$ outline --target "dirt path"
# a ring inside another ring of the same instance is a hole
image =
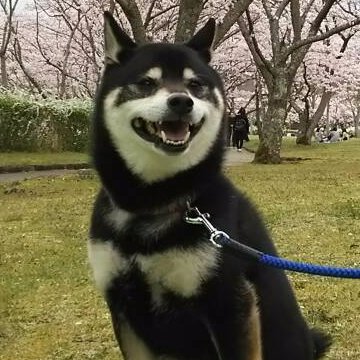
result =
[[[0,174],[0,183],[8,182],[19,181],[27,179],[50,176],[61,176],[76,173],[80,170],[61,169],[63,170],[47,170],[35,171],[21,172]],[[234,166],[239,165],[243,163],[247,163],[252,161],[255,155],[243,149],[242,152],[237,152],[236,149],[228,149],[225,159],[225,164],[228,166]]]
[[[60,169],[58,170],[50,170],[32,171],[24,172],[8,173],[0,174],[0,183],[9,182],[19,181],[27,179],[42,177],[51,176],[61,176],[69,174],[77,173],[79,170]]]
[[[239,152],[234,148],[229,148],[226,155],[225,160],[225,164],[228,166],[236,166],[241,164],[244,163],[252,162],[254,158],[254,153],[252,153],[244,149],[243,148],[241,152]]]

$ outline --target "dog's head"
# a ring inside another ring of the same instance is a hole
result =
[[[216,22],[212,19],[185,44],[174,44],[156,43],[137,45],[117,24],[110,14],[105,13],[105,47],[106,63],[98,97],[101,102],[103,122],[115,149],[131,171],[144,181],[150,183],[165,179],[194,166],[203,160],[219,137],[224,111],[224,100],[222,84],[218,74],[208,65],[211,55],[211,46],[213,42]]]

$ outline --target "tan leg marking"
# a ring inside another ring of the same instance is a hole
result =
[[[148,348],[144,342],[137,336],[131,327],[128,323],[121,324],[120,340],[121,338],[121,351],[123,355],[125,360],[156,360],[156,358]]]
[[[262,360],[262,351],[261,330],[260,315],[255,301],[250,314],[249,321],[249,333],[248,331],[249,351],[248,360]]]

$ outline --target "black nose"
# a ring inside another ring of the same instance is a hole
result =
[[[188,95],[184,94],[174,94],[169,96],[168,101],[167,99],[168,106],[172,111],[178,115],[183,115],[187,114],[191,112],[193,107],[193,101]]]

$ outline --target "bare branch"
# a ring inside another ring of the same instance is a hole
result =
[[[254,0],[237,0],[224,16],[222,23],[217,26],[217,30],[213,46],[215,47],[219,46],[225,36],[231,28],[252,2]]]
[[[308,16],[308,14],[315,1],[316,0],[310,0],[307,4],[304,10],[302,15],[301,16],[301,26],[302,28],[304,24],[307,16]]]
[[[14,45],[14,50],[13,54],[15,59],[23,72],[28,81],[37,91],[45,100],[46,96],[42,90],[41,86],[31,74],[29,70],[25,65],[22,56],[21,46],[20,43],[17,38],[15,38]]]
[[[152,15],[147,19],[146,19],[144,23],[144,27],[146,28],[148,27],[150,22],[156,18],[175,8],[179,6],[176,4],[177,5],[172,5],[158,12],[153,15]]]
[[[129,0],[115,0],[120,6],[127,18],[130,24],[133,34],[134,38],[137,43],[146,43],[147,39],[144,26],[142,20],[140,11],[135,1]]]
[[[149,7],[145,18],[144,24],[145,30],[149,24],[149,23],[151,19],[151,15],[155,4],[157,0],[152,0]]]
[[[239,18],[237,22],[244,38],[253,56],[255,62],[257,66],[260,70],[264,78],[268,84],[272,83],[273,70],[270,62],[266,60],[261,51],[258,45],[257,41],[255,37],[253,26],[250,15],[247,14],[248,25],[247,26],[243,16]]]
[[[203,8],[203,0],[181,0],[179,8],[179,15],[176,29],[175,34],[175,41],[179,42],[183,42],[189,40],[194,33],[196,28],[197,23],[201,12]]]
[[[291,0],[283,0],[281,4],[279,6],[275,13],[275,17],[278,18],[280,18],[287,5],[288,5]]]
[[[266,16],[268,19],[270,30],[271,43],[273,55],[273,58],[275,63],[278,61],[280,52],[280,48],[281,44],[280,45],[279,26],[279,18],[273,16],[271,12],[271,10],[267,2],[267,0],[262,0],[263,7],[265,11]]]
[[[326,39],[335,34],[337,34],[352,27],[360,24],[360,18],[355,20],[350,23],[348,23],[341,25],[321,34],[314,36],[309,37],[298,42],[290,46],[287,51],[287,57],[291,54],[296,50],[304,46]]]
[[[300,15],[300,7],[299,0],[292,0],[290,4],[291,12],[291,18],[294,36],[294,42],[300,41],[301,37],[301,28],[302,30]]]
[[[3,37],[0,49],[0,56],[4,56],[6,52],[10,42],[11,36],[13,30],[13,26],[12,24],[15,10],[19,0],[15,0],[13,4],[11,0],[9,2],[9,7],[7,7],[7,2],[1,2],[1,6],[7,18],[5,24],[3,33]]]
[[[318,31],[322,22],[326,17],[331,8],[337,0],[326,0],[323,6],[314,20],[311,25],[310,29],[309,34],[316,34]]]

